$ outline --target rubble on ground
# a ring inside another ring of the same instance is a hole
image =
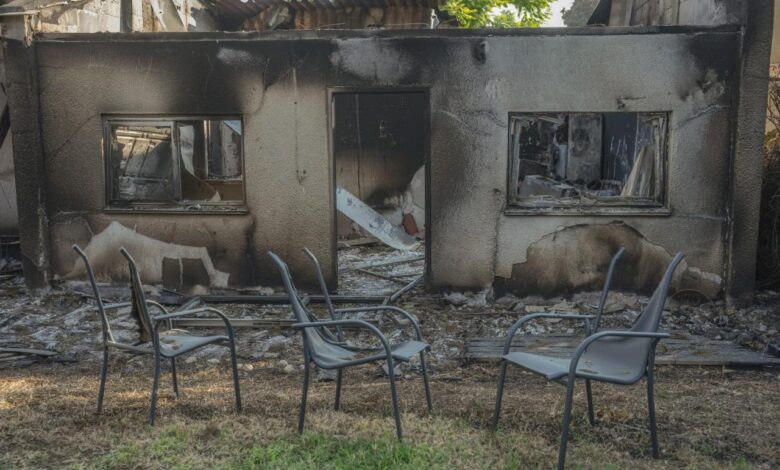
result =
[[[423,274],[425,269],[425,254],[424,247],[414,250],[397,250],[383,246],[357,246],[340,249],[338,253],[339,271],[339,287],[341,292],[357,295],[390,295],[419,276]],[[380,275],[384,277],[368,274],[365,271]]]
[[[462,365],[464,343],[468,338],[504,336],[511,325],[525,314],[539,312],[590,313],[600,297],[598,292],[580,293],[568,298],[516,297],[510,294],[494,299],[492,289],[431,294],[418,287],[400,298],[396,305],[414,314],[419,320],[425,337],[432,345],[430,365],[435,371]],[[97,312],[90,307],[88,296],[73,289],[73,284],[61,286],[40,297],[26,296],[21,280],[17,278],[0,282],[0,347],[22,347],[59,351],[47,361],[96,361],[100,359],[102,335]],[[722,301],[706,302],[672,297],[662,318],[662,330],[685,331],[711,339],[731,341],[754,350],[777,354],[780,343],[780,293],[772,291],[758,292],[753,306],[739,309],[728,306]],[[243,367],[272,366],[287,374],[296,371],[303,365],[300,334],[288,328],[292,314],[285,305],[239,304],[218,304],[217,308],[224,311],[230,318],[280,320],[278,327],[271,321],[268,328],[236,328],[239,360]],[[391,280],[393,274],[405,280],[424,271],[424,261],[392,264],[393,260],[404,259],[423,252],[405,252],[382,247],[361,246],[340,250],[341,293],[364,295],[389,295],[401,288],[403,283]],[[649,298],[628,293],[612,292],[607,302],[600,329],[628,328],[640,313]],[[524,334],[585,334],[581,325],[552,319],[528,323],[522,328]],[[127,307],[110,313],[112,331],[119,340],[133,342],[139,331]],[[186,356],[183,361],[189,364],[203,362],[214,364],[229,361],[227,350],[213,345]],[[384,317],[379,326],[393,342],[410,338],[411,328],[403,328]],[[105,288],[110,302],[128,300],[129,290],[121,287]],[[386,279],[362,273],[351,268],[368,263],[388,263],[371,270],[388,275]],[[25,359],[0,361],[0,367],[24,365],[43,358],[30,357]],[[374,344],[372,339],[348,333],[350,341],[363,346]],[[308,306],[320,319],[328,316],[324,304]],[[334,374],[319,370],[316,376],[323,380],[333,380]],[[222,333],[219,329],[191,329],[197,334]],[[405,370],[419,366],[414,363]],[[163,289],[149,289],[157,293]],[[131,360],[126,367],[134,367]]]

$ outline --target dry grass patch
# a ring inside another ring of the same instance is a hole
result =
[[[43,366],[4,371],[0,381],[0,467],[5,468],[332,468],[506,468],[554,466],[557,453],[564,388],[516,370],[511,371],[500,429],[494,433],[488,429],[494,403],[496,370],[490,367],[474,366],[433,375],[434,414],[427,414],[421,379],[403,380],[399,383],[405,438],[404,444],[395,441],[387,381],[378,377],[373,366],[347,371],[343,393],[343,412],[332,412],[334,383],[314,383],[311,389],[306,434],[301,438],[295,431],[301,385],[300,374],[285,375],[260,367],[241,374],[245,408],[241,415],[233,411],[231,383],[227,369],[207,369],[183,366],[180,377],[182,397],[175,401],[167,375],[163,380],[157,427],[146,425],[151,374],[142,361],[131,374],[116,366],[109,377],[103,417],[94,416],[98,376],[95,365]],[[780,465],[776,447],[780,439],[780,379],[776,371],[744,371],[729,373],[711,369],[660,368],[658,375],[657,402],[662,460],[650,459],[644,383],[629,388],[595,384],[594,393],[599,423],[595,428],[587,425],[584,390],[575,395],[575,414],[568,460],[570,467],[664,468],[669,467],[771,468]]]

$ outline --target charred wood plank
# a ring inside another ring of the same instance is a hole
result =
[[[385,261],[369,263],[365,263],[349,267],[340,268],[338,272],[347,272],[360,269],[370,269],[378,267],[387,266],[398,264],[402,264],[425,260],[425,255],[417,255],[411,257]]]
[[[228,320],[234,328],[289,328],[294,324],[299,322],[296,320],[283,318],[267,319],[237,318],[229,319]],[[202,328],[224,328],[224,322],[218,318],[205,318],[184,317],[171,319],[174,327]],[[375,320],[364,320],[375,325],[379,323]],[[347,330],[352,329],[351,327],[343,327]]]
[[[205,295],[200,297],[206,304],[234,303],[237,304],[256,304],[285,305],[289,304],[289,299],[287,295]],[[335,303],[357,303],[364,304],[381,303],[385,300],[385,296],[363,296],[333,295],[329,297]],[[161,295],[158,300],[161,304],[168,305],[180,305],[188,300],[188,297],[181,295]],[[307,297],[311,303],[324,303],[324,296],[320,295],[312,295]]]
[[[25,355],[32,355],[48,357],[60,354],[56,351],[46,350],[26,348],[8,348],[2,347],[0,349],[0,353],[11,353]]]
[[[780,366],[780,358],[771,357],[748,349],[729,341],[713,340],[684,333],[679,333],[671,338],[661,341],[657,348],[656,365],[701,366],[756,367],[765,366]],[[521,351],[563,358],[570,357],[583,338],[582,336],[541,336],[526,335],[516,337],[509,351]],[[478,362],[495,362],[500,360],[505,342],[505,337],[486,337],[467,340],[464,354],[466,359]]]

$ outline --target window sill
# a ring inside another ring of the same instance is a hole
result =
[[[504,209],[503,214],[506,216],[592,216],[596,217],[611,216],[633,216],[666,217],[671,216],[671,210],[665,206],[597,206],[575,207],[529,207],[511,206]]]
[[[191,206],[175,206],[135,205],[137,206],[117,207],[118,206],[104,208],[104,213],[137,214],[162,214],[185,215],[245,215],[249,213],[248,207],[241,205],[207,206],[202,206],[198,209]]]

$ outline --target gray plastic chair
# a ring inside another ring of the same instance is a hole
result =
[[[431,348],[423,341],[419,326],[413,317],[400,309],[391,308],[395,312],[405,316],[415,329],[417,340],[391,344],[378,328],[364,320],[350,319],[342,319],[316,322],[301,302],[287,265],[273,252],[268,253],[278,267],[286,290],[288,294],[292,310],[298,323],[292,327],[301,331],[303,342],[304,364],[304,379],[298,427],[299,432],[303,433],[311,362],[323,369],[334,369],[340,371],[346,368],[368,363],[384,361],[387,367],[397,438],[402,440],[402,431],[395,380],[394,362],[407,362],[417,354],[421,359],[426,394],[429,410],[432,406],[429,387],[423,354]],[[368,331],[380,341],[382,348],[375,351],[370,351],[365,355],[361,355],[359,351],[349,349],[334,339],[330,327],[354,327]],[[340,409],[340,379],[337,384],[335,408]]]
[[[102,326],[103,358],[97,408],[97,413],[101,414],[108,370],[109,350],[113,348],[137,354],[147,354],[154,355],[154,379],[151,398],[151,406],[149,418],[150,424],[154,425],[156,415],[157,393],[160,379],[161,365],[161,358],[171,359],[171,364],[174,394],[179,396],[176,368],[176,357],[210,344],[222,344],[229,348],[231,354],[236,405],[238,411],[242,409],[237,366],[234,331],[229,321],[221,311],[208,307],[195,307],[200,299],[194,299],[186,303],[171,313],[158,303],[145,298],[137,267],[131,255],[123,247],[119,250],[128,261],[131,281],[132,301],[132,314],[138,325],[140,336],[139,341],[133,344],[119,343],[114,337],[107,318],[106,309],[97,286],[92,267],[86,254],[78,245],[72,245],[73,250],[83,259],[94,294]],[[157,324],[165,320],[171,328],[171,318],[206,312],[214,314],[224,321],[227,335],[211,336],[165,335],[164,342],[161,342]],[[150,315],[149,306],[157,309],[163,313],[157,316]]]
[[[658,445],[653,393],[655,350],[660,339],[669,338],[669,334],[657,332],[674,272],[685,256],[679,252],[671,262],[649,302],[630,330],[595,332],[582,341],[571,358],[558,358],[522,352],[510,352],[512,340],[519,327],[530,320],[548,316],[543,314],[533,314],[520,319],[509,331],[503,351],[493,426],[497,426],[500,413],[507,366],[512,364],[544,376],[549,380],[565,382],[567,388],[558,463],[558,469],[564,469],[575,380],[581,378],[586,380],[590,424],[595,423],[589,381],[593,380],[623,385],[634,384],[645,376],[647,380],[648,408],[653,457],[658,459]],[[588,326],[589,316],[570,315],[554,317],[584,320]]]
[[[399,328],[403,326],[395,316],[400,315],[409,321],[414,328],[418,342],[424,342],[417,320],[407,311],[398,307],[385,305],[381,306],[371,306],[341,309],[335,309],[326,284],[320,263],[316,257],[307,247],[302,250],[312,262],[325,303],[332,320],[343,320],[345,315],[356,313],[374,313],[387,315]],[[348,344],[344,339],[342,330],[339,325],[334,336],[329,330],[324,332],[324,337],[327,341],[337,344],[343,348],[358,352],[365,352],[380,351],[382,348],[359,348]],[[422,374],[424,383],[428,408],[432,411],[432,400],[424,355],[421,351],[420,356]],[[342,379],[342,370],[337,371],[337,386],[335,410],[339,409],[340,392]],[[312,321],[318,320],[310,314]]]

